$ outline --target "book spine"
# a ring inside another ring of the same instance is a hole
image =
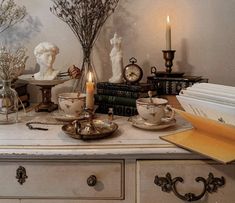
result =
[[[141,97],[148,97],[148,92],[136,92],[128,91],[118,90],[102,89],[97,89],[97,94],[100,95],[108,95],[113,96],[124,97],[133,98],[137,99]],[[156,96],[156,92],[155,93],[154,91],[153,96]]]
[[[97,104],[104,103],[120,105],[131,106],[136,107],[136,99],[132,98],[122,97],[112,96],[108,95],[104,95],[96,94],[95,97],[95,103]]]
[[[153,83],[158,94],[159,95],[178,95],[182,88],[183,89],[193,85],[194,83],[199,82],[204,82],[209,80],[201,79],[200,80],[195,82],[189,81],[171,81],[163,80],[165,81],[153,80],[149,80],[149,82]]]
[[[135,107],[121,105],[109,104],[105,103],[101,103],[97,109],[96,112],[99,113],[108,114],[108,110],[109,108],[113,108],[114,115],[125,116],[132,116],[137,114],[137,111]]]
[[[176,77],[159,77],[151,76],[146,78],[148,79],[146,80],[150,80],[165,81],[172,81],[187,82],[196,82],[201,80],[203,78],[200,76],[192,76]]]
[[[130,85],[123,83],[113,83],[103,82],[99,82],[101,83],[97,83],[97,89],[101,89],[118,90],[124,91],[141,92],[146,92],[150,90],[153,90],[153,86],[150,84],[145,83],[141,83],[136,85]]]

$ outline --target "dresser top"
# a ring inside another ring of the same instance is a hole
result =
[[[176,119],[177,121],[175,126],[164,130],[150,131],[144,130],[133,127],[127,117],[121,117],[115,116],[113,121],[119,125],[118,129],[114,134],[109,137],[102,139],[85,141],[72,138],[62,131],[62,124],[55,120],[51,114],[45,113],[31,113],[27,115],[20,115],[20,123],[9,125],[0,125],[0,154],[3,155],[25,155],[23,154],[30,155],[85,155],[89,156],[98,155],[105,155],[109,154],[122,156],[123,155],[129,155],[144,154],[142,155],[151,154],[180,153],[187,154],[188,152],[171,144],[161,140],[159,136],[171,134],[192,128],[190,124],[177,115]],[[49,129],[48,131],[30,130],[25,123],[29,121],[33,121],[47,123],[57,123],[57,125],[51,125],[43,124],[38,127],[44,127]],[[99,118],[106,119],[107,115],[98,115]]]

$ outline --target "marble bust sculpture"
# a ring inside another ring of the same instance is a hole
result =
[[[113,47],[110,54],[110,57],[112,65],[112,76],[109,80],[109,82],[114,83],[119,83],[123,82],[123,53],[121,48],[122,38],[120,37],[115,33],[113,38],[110,41],[111,45],[113,45]]]
[[[55,45],[49,42],[42,42],[36,46],[34,50],[34,54],[36,58],[37,62],[40,67],[40,68],[39,72],[35,73],[34,76],[35,80],[51,80],[55,79],[59,72],[59,70],[57,70],[53,69],[53,64],[55,60],[56,56],[59,52],[59,48]]]

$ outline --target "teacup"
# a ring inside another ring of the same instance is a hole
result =
[[[137,110],[141,118],[146,122],[150,124],[158,125],[162,123],[168,123],[175,119],[174,118],[175,114],[173,109],[172,109],[170,105],[168,105],[168,101],[166,99],[158,98],[152,98],[152,102],[150,99],[151,98],[140,98],[136,100],[136,102]]]
[[[58,97],[59,108],[60,112],[64,113],[66,117],[67,116],[78,117],[83,112],[85,104],[85,98],[86,98],[85,94],[75,93],[60,93]]]

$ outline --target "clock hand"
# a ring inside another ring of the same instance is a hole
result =
[[[129,74],[129,76],[135,75],[136,77],[137,75],[137,74],[132,72],[132,73]]]

